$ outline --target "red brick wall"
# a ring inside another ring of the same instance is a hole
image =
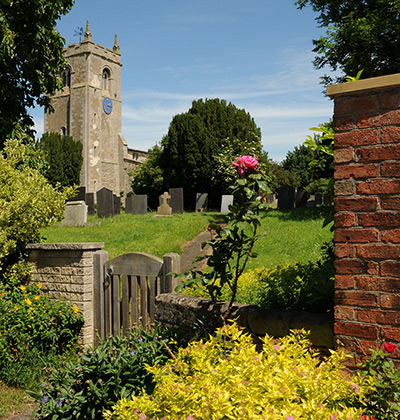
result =
[[[335,324],[334,329],[335,335],[355,357],[350,363],[354,365],[368,353],[370,348],[376,348],[384,340],[400,344],[400,85],[350,92],[333,95],[335,101],[334,114],[335,136],[335,251],[336,259]]]

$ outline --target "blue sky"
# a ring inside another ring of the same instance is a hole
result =
[[[310,9],[297,10],[293,0],[77,0],[72,11],[61,19],[57,28],[68,44],[79,41],[79,37],[74,35],[76,28],[85,26],[88,18],[93,41],[111,49],[117,32],[122,56],[123,133],[131,148],[146,150],[162,140],[174,115],[185,112],[191,107],[192,101],[202,98],[217,98],[224,99],[249,112],[261,129],[263,146],[273,160],[282,161],[288,151],[301,144],[309,132],[309,128],[330,120],[333,108],[332,102],[322,94],[319,78],[326,71],[316,71],[313,67],[312,39],[316,39],[323,33],[315,21],[316,14]],[[43,113],[36,109],[34,113],[38,135],[43,131]]]

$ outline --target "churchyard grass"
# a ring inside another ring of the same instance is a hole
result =
[[[78,227],[68,227],[56,225],[43,229],[41,233],[47,243],[60,242],[105,242],[105,250],[109,252],[110,258],[129,252],[146,252],[161,257],[165,254],[171,252],[181,253],[183,244],[192,239],[207,228],[210,221],[217,217],[218,213],[193,213],[175,214],[170,217],[155,217],[154,212],[147,215],[120,214],[113,217],[100,219],[94,216],[88,216],[88,226]]]
[[[154,214],[140,215],[121,214],[113,217],[100,219],[94,216],[88,216],[88,226],[80,227],[66,227],[57,224],[44,229],[40,232],[48,243],[57,242],[103,242],[111,258],[129,252],[146,252],[160,257],[169,252],[181,253],[184,244],[206,229],[210,221],[220,220],[222,216],[218,213],[192,213],[176,214],[171,217],[154,217]],[[262,216],[262,225],[259,231],[260,237],[256,243],[254,251],[259,254],[257,258],[250,261],[248,269],[261,266],[270,267],[288,262],[303,262],[319,258],[322,242],[331,240],[333,236],[328,227],[322,227],[325,216],[329,210],[327,206],[315,208],[301,208],[283,212],[276,210],[269,210]]]
[[[13,413],[21,412],[32,406],[34,402],[32,398],[30,398],[24,390],[9,387],[4,384],[0,380],[0,420],[9,417]],[[33,412],[33,406],[32,409]]]

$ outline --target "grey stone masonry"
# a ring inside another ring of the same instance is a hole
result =
[[[81,337],[82,344],[85,346],[93,345],[94,340],[93,333],[93,279],[94,273],[93,258],[95,253],[104,247],[104,243],[44,243],[40,244],[28,244],[29,253],[29,262],[33,264],[32,281],[41,283],[43,292],[47,293],[52,299],[61,299],[77,307],[79,311],[83,316],[85,322],[82,330]]]

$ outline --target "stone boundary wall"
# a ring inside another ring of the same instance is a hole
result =
[[[76,306],[84,318],[85,323],[82,330],[81,337],[83,346],[93,345],[94,334],[93,327],[93,295],[94,269],[93,258],[95,253],[104,247],[104,243],[58,243],[56,244],[29,244],[27,248],[30,252],[29,258],[29,262],[33,264],[33,272],[31,277],[33,282],[40,282],[42,285],[42,291],[48,294],[54,299],[61,299]]]
[[[304,312],[284,311],[271,310],[243,304],[234,304],[227,319],[237,319],[238,324],[254,335],[263,337],[267,334],[276,338],[286,336],[292,329],[304,329],[311,332],[309,338],[313,345],[320,348],[334,348],[333,323],[333,313],[313,314]],[[191,335],[194,326],[200,321],[213,329],[222,325],[219,313],[225,313],[228,307],[228,302],[221,302],[215,305],[209,299],[170,293],[156,296],[156,319],[163,324],[178,329],[184,334]]]
[[[371,348],[376,348],[385,341],[400,343],[400,194],[400,74],[396,74],[337,85],[328,87],[327,94],[334,99],[335,155],[335,271],[335,320],[334,331],[336,336],[354,357],[350,359],[353,366],[364,358]]]

